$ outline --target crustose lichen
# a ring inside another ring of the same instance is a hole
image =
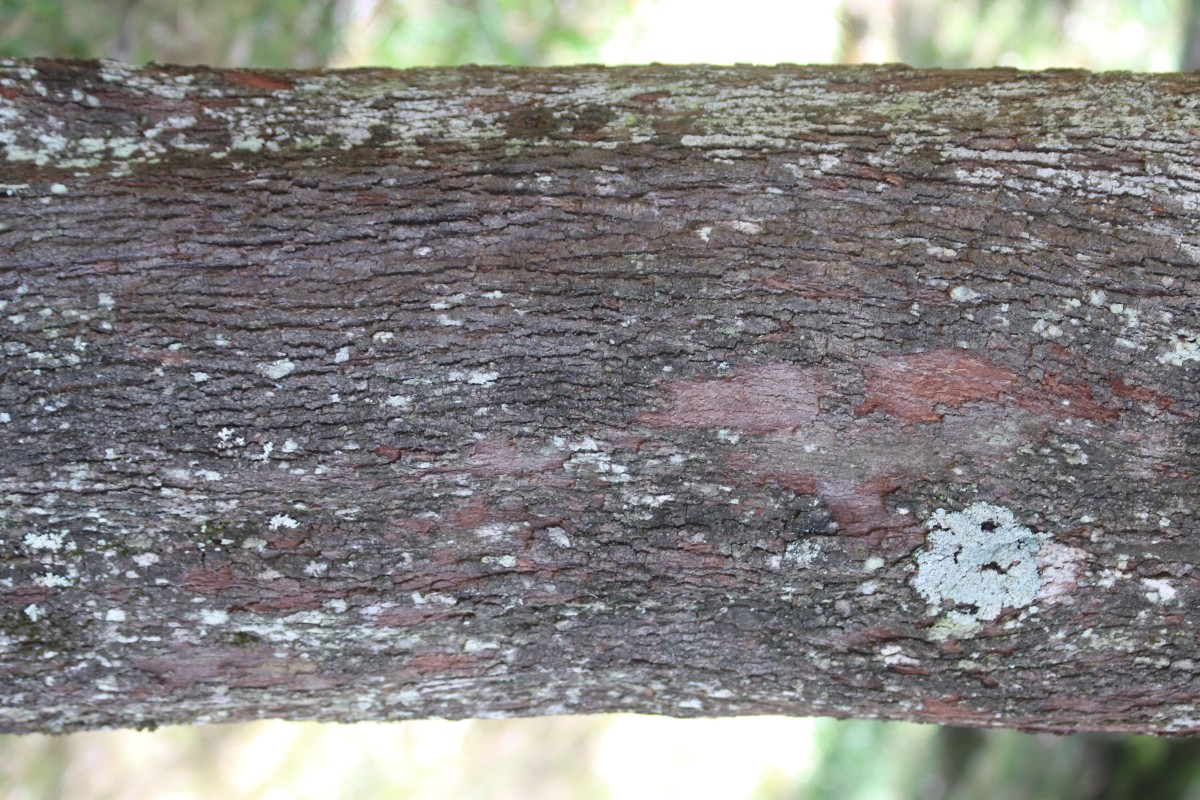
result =
[[[914,588],[939,613],[947,600],[954,606],[933,633],[941,638],[972,633],[984,621],[996,620],[1004,608],[1023,608],[1033,603],[1042,582],[1035,556],[1048,534],[1033,531],[1017,522],[1010,510],[984,502],[976,502],[956,513],[938,509],[928,520],[927,548],[917,555],[918,572],[913,581]]]

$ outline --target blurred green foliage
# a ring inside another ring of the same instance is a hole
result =
[[[956,0],[891,0],[896,52],[899,61],[920,67],[984,67],[998,64],[1028,68],[1077,65],[1095,69],[1163,70],[1176,68],[1181,59],[1185,21],[1192,10],[1191,0]]]
[[[817,730],[818,756],[816,769],[800,784],[771,796],[776,800],[1200,800],[1200,739],[1167,739],[1144,736],[1081,734],[1061,737],[996,730],[967,729],[896,723],[824,720]]]
[[[596,61],[609,29],[630,9],[634,0],[235,0],[0,0],[0,56],[106,57],[133,63],[152,61],[219,66],[306,67],[354,63],[401,67],[473,63],[532,65]]]
[[[410,0],[406,3],[384,0],[376,6],[373,22],[368,28],[365,52],[373,54],[366,59],[394,66],[435,66],[471,63],[514,65],[546,65],[599,61],[599,50],[615,22],[630,11],[633,0]]]
[[[105,57],[135,63],[154,61],[232,65],[311,67],[328,63],[340,41],[342,0],[72,0],[0,0],[0,54],[7,56]]]

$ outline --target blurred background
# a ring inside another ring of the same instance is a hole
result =
[[[409,798],[567,799],[704,798],[771,800],[1051,800],[1200,800],[1200,741],[1091,735],[1053,737],[877,722],[768,718],[686,720],[615,715],[522,720],[430,721],[342,726],[279,722],[47,736],[0,736],[0,796],[9,800],[117,798],[123,800]],[[547,65],[579,63],[852,63],[899,61],[915,65],[1163,71],[1200,69],[1200,0],[0,0],[0,56],[104,57],[137,63],[151,60],[219,66],[295,67],[381,65],[398,67],[465,64]]]

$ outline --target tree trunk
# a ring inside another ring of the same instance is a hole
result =
[[[0,432],[0,730],[25,731],[275,717],[351,720],[632,711],[681,715],[772,713],[898,718],[962,725],[1200,733],[1197,378],[1200,362],[1200,76],[805,67],[493,69],[268,73],[85,62],[5,62],[0,67],[0,214]]]

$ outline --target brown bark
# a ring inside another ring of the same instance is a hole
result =
[[[0,338],[6,354],[0,373],[0,730],[22,731],[280,716],[347,720],[631,710],[684,715],[770,713],[866,716],[1048,730],[1198,732],[1197,429],[1200,77],[916,71],[904,68],[680,67],[262,73],[72,62],[3,62],[0,66]]]

